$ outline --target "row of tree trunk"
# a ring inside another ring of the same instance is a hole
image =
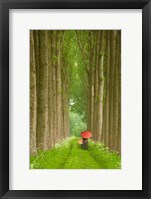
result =
[[[30,30],[30,35],[30,150],[31,154],[36,154],[37,150],[46,150],[52,147],[57,142],[69,136],[69,76],[71,75],[69,72],[69,67],[74,67],[67,64],[67,55],[64,56],[63,44],[65,36],[65,31]],[[90,30],[88,31],[75,31],[76,38],[83,62],[82,67],[84,67],[79,74],[84,86],[87,102],[87,108],[86,112],[87,118],[87,130],[92,132],[94,140],[103,142],[111,149],[121,152],[121,30]],[[66,41],[64,48],[66,48],[68,41]]]
[[[31,30],[30,33],[30,154],[36,154],[38,150],[45,150],[51,148],[56,142],[65,138],[69,135],[69,124],[68,101],[68,74],[67,65],[63,64],[62,46],[65,34],[64,31],[57,31],[35,30]]]
[[[121,30],[97,30],[91,31],[91,29],[88,33],[84,31],[76,31],[79,48],[81,51],[82,56],[85,61],[84,63],[85,73],[83,77],[87,83],[86,84],[85,88],[87,92],[87,130],[92,131],[94,140],[100,141],[105,143],[109,148],[117,151],[121,154]],[[86,40],[82,39],[86,37]]]

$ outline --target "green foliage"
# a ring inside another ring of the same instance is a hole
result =
[[[31,156],[30,163],[30,168],[33,169],[58,169],[62,168],[66,161],[66,160],[70,154],[70,150],[74,142],[74,138],[72,137],[69,138],[65,140],[61,143],[56,144],[51,150],[43,151],[39,151],[37,156]]]
[[[81,149],[79,145],[75,143],[75,144],[72,149],[70,158],[68,158],[64,166],[64,168],[69,169],[92,169],[90,168],[96,169],[100,168],[100,166],[91,156],[87,150],[85,150]]]
[[[89,144],[89,151],[91,155],[96,161],[97,162],[101,165],[101,168],[106,169],[117,169],[121,168],[121,158],[116,152],[112,152],[108,150],[110,149],[107,147],[102,143],[96,142],[98,143],[90,141]]]
[[[121,167],[121,160],[120,156],[113,152],[110,152],[107,147],[106,147],[101,143],[96,143],[94,142],[89,140],[88,150],[84,150],[77,144],[78,138],[74,137],[70,137],[65,140],[61,143],[55,145],[51,150],[45,151],[39,151],[37,156],[32,156],[30,160],[30,168],[33,169],[120,169]]]
[[[76,113],[80,114],[82,116],[82,120],[85,121],[86,121],[86,112],[87,106],[86,108],[87,101],[85,89],[84,85],[83,87],[85,80],[86,82],[84,75],[85,70],[84,66],[85,67],[82,55],[80,50],[78,44],[75,31],[66,31],[65,38],[63,45],[63,52],[65,61],[68,66],[69,70],[69,99],[74,101],[74,104],[70,107],[70,111]],[[84,61],[88,63],[88,59]]]
[[[70,115],[70,128],[71,136],[74,136],[79,137],[81,132],[85,130],[86,128],[86,124],[82,121],[82,117],[76,113],[73,113],[71,111],[69,117]]]

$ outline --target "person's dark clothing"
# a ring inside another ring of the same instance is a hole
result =
[[[88,139],[87,138],[83,138],[83,149],[88,150]]]

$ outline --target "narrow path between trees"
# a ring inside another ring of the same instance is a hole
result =
[[[90,156],[90,154],[88,150],[85,150],[81,149],[79,145],[78,144],[74,144],[76,145],[73,145],[72,149],[71,154],[67,160],[66,163],[63,168],[66,169],[83,169],[96,168],[100,168],[100,165],[96,162],[94,158]]]
[[[89,146],[88,150],[84,150],[79,146],[77,142],[78,138],[74,137],[70,137],[65,140],[61,143],[60,144],[56,144],[54,148],[50,150],[46,151],[39,152],[37,156],[35,156],[31,157],[31,163],[30,168],[33,169],[119,169],[120,167],[120,156],[113,152],[109,152],[108,150],[103,144],[99,143],[95,143],[91,141],[89,141]]]

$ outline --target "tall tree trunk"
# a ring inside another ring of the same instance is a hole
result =
[[[62,90],[63,88],[62,95],[62,109],[63,125],[63,137],[65,138],[69,136],[69,108],[68,103],[69,99],[68,92],[68,77],[69,73],[68,70],[68,66],[65,62],[63,58],[61,59],[63,59],[62,64],[63,62],[62,69],[62,88],[63,86]]]
[[[35,59],[34,42],[33,30],[31,30],[30,33],[30,152],[32,155],[36,155],[37,150],[36,149],[36,72]]]
[[[88,78],[88,109],[89,107],[88,112],[88,119],[89,117],[88,122],[89,122],[88,125],[88,129],[86,130],[93,132],[93,96],[94,80],[94,55],[95,51],[94,53],[95,48],[94,47],[94,43],[92,42],[94,38],[93,37],[93,31],[89,31],[89,61]]]
[[[39,107],[38,111],[39,113],[38,115],[40,116],[39,121],[37,125],[37,148],[40,149],[46,150],[48,148],[47,144],[47,140],[49,139],[48,118],[48,69],[47,50],[47,31],[41,30],[39,32],[39,72],[39,89],[38,87],[39,96],[38,94],[39,100]]]
[[[57,136],[57,140],[61,139],[62,131],[61,133],[62,127],[61,129],[62,123],[62,99],[61,94],[62,96],[61,80],[61,74],[60,57],[61,56],[60,53],[61,53],[60,50],[60,43],[61,35],[60,35],[59,31],[57,31],[56,36],[56,55],[57,59],[56,72],[56,95],[57,93],[56,98],[57,98],[56,101],[56,114],[57,116],[56,120]]]
[[[100,31],[100,46],[98,54],[99,56],[98,61],[99,59],[98,68],[98,91],[97,108],[98,112],[97,113],[97,140],[101,141],[102,132],[103,118],[103,104],[104,88],[104,57],[105,53],[106,39],[106,35],[105,31]]]
[[[56,32],[52,31],[52,60],[51,58],[52,62],[52,101],[53,117],[53,136],[54,134],[53,139],[54,141],[52,142],[56,143],[56,133],[57,135],[56,128],[56,71],[55,73],[56,69],[56,64],[55,66],[56,58],[55,52],[56,40]]]
[[[118,49],[118,59],[119,57],[118,62],[119,60],[118,65],[118,128],[117,132],[118,130],[117,135],[117,150],[121,155],[121,31],[118,31],[119,38]]]
[[[119,56],[119,49],[118,51],[119,45],[119,35],[118,33],[120,32],[117,32],[116,41],[115,56],[114,78],[114,87],[113,91],[114,89],[113,102],[114,106],[113,107],[113,112],[114,118],[113,116],[114,129],[113,144],[113,149],[116,150],[117,150],[118,130],[118,111],[119,113],[118,108],[119,110],[118,103],[119,98],[118,91],[119,91],[118,86],[118,72]]]
[[[37,139],[37,135],[38,123],[40,122],[40,118],[39,103],[39,91],[38,93],[39,85],[39,34],[38,30],[33,30],[34,38],[34,46],[35,56],[35,60],[36,76],[36,141]],[[36,144],[37,146],[37,141]]]
[[[115,59],[115,50],[116,38],[115,40],[116,36],[116,31],[112,30],[110,32],[111,36],[110,34],[111,40],[110,55],[111,53],[110,58],[110,88],[109,105],[110,109],[109,116],[109,145],[112,150],[113,148],[113,143],[114,129],[113,116],[114,118],[113,111],[113,106],[114,106],[113,102],[113,98],[114,92],[113,94],[114,84],[114,75]]]
[[[54,145],[54,141],[53,136],[54,138],[53,125],[53,82],[52,69],[53,71],[52,64],[52,60],[51,62],[52,56],[52,47],[51,49],[52,43],[52,31],[48,31],[48,41],[47,39],[48,45],[48,116],[49,132],[49,148]]]
[[[103,126],[103,130],[104,138],[103,140],[106,145],[109,146],[109,96],[110,92],[109,81],[110,81],[109,77],[110,61],[110,31],[107,31],[107,41],[106,58],[106,65],[105,63],[106,71],[105,75],[106,79],[105,77],[106,82],[105,91],[106,89],[105,94],[104,109]]]
[[[97,140],[97,110],[98,112],[97,108],[98,92],[98,58],[99,44],[100,36],[100,32],[96,31],[94,31],[95,37],[95,42],[96,46],[95,47],[95,62],[94,66],[95,64],[94,73],[94,93],[93,108],[93,128],[94,140]]]
[[[90,120],[91,124],[91,132],[93,132],[94,127],[93,120],[94,114],[93,116],[94,104],[94,69],[95,55],[95,48],[93,43],[92,52],[92,63],[90,72],[92,76],[91,79],[91,122]]]

